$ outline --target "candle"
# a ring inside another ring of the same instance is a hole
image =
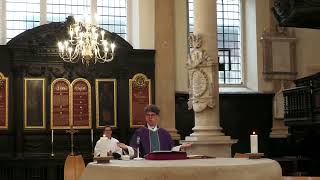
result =
[[[93,129],[91,129],[91,141],[93,144]]]
[[[250,143],[251,153],[258,153],[258,136],[254,131],[252,135],[250,135]]]
[[[51,141],[53,144],[54,138],[54,132],[52,128],[51,133]]]

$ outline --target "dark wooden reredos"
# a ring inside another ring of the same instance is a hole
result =
[[[117,46],[114,59],[111,63],[85,65],[80,63],[74,64],[63,62],[58,55],[57,42],[67,38],[67,34],[68,26],[67,22],[55,22],[47,24],[28,30],[15,37],[5,45],[0,47],[0,71],[9,78],[9,123],[8,130],[0,130],[0,162],[0,179],[63,179],[63,165],[65,157],[70,153],[70,135],[66,134],[65,130],[55,130],[54,158],[50,157],[51,153],[50,104],[50,86],[52,81],[57,78],[67,78],[70,82],[79,77],[87,79],[90,83],[92,88],[92,124],[94,131],[94,141],[96,142],[101,133],[101,129],[95,129],[95,97],[94,84],[96,78],[113,78],[117,80],[117,103],[118,107],[117,118],[117,123],[118,127],[114,131],[114,135],[121,140],[127,140],[134,130],[129,128],[129,79],[133,77],[136,73],[143,73],[154,82],[154,50],[139,50],[135,49],[127,42],[115,33],[106,32],[105,37],[115,42]],[[23,80],[26,76],[35,78],[39,77],[46,78],[46,129],[24,129],[23,110]],[[92,160],[90,133],[90,129],[84,129],[79,131],[75,136],[75,152],[81,153],[87,162]],[[152,97],[154,102],[154,83],[152,83]]]

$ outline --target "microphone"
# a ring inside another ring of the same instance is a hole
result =
[[[140,144],[140,138],[141,137],[137,136],[136,142],[139,147]]]

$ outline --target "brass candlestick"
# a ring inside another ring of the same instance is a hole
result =
[[[80,131],[73,129],[73,126],[71,126],[70,130],[66,130],[66,133],[70,133],[71,145],[71,155],[74,155],[74,134]]]
[[[54,137],[53,139],[54,135],[53,128],[51,131],[51,157],[54,157],[55,156],[54,151]]]

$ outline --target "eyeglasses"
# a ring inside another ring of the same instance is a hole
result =
[[[157,115],[154,113],[148,113],[146,114],[145,115],[145,116],[150,117],[155,117]]]

